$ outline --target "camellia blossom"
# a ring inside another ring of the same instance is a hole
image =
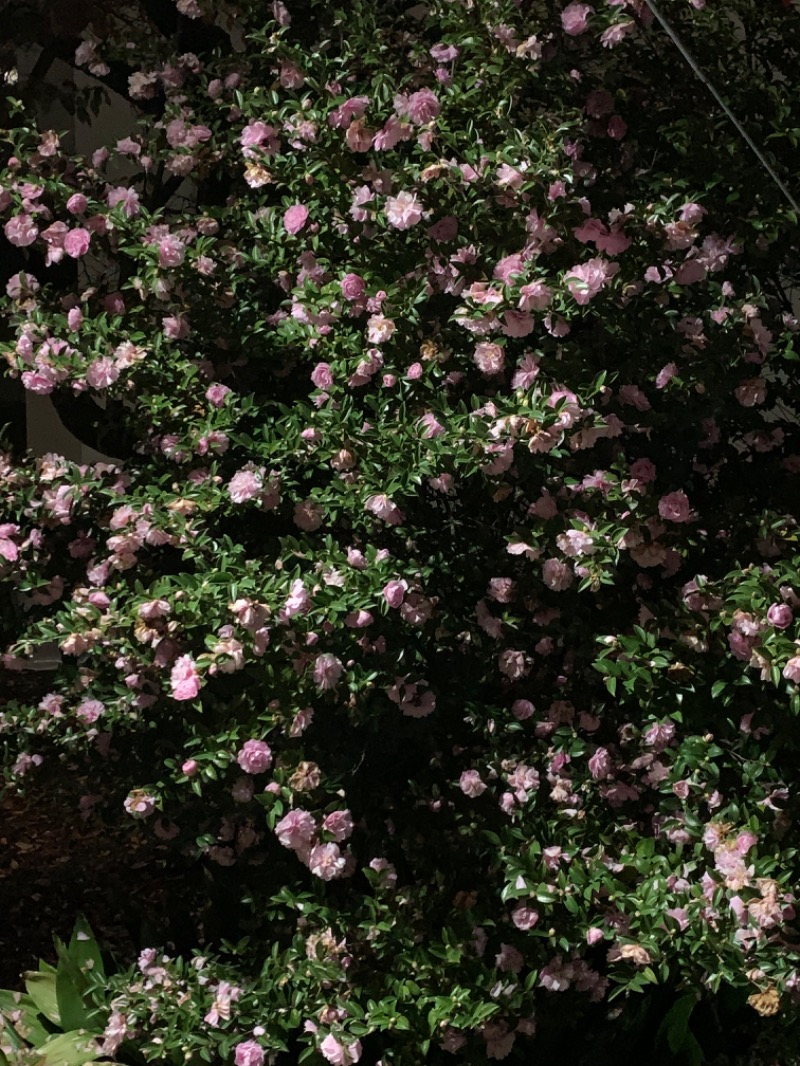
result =
[[[315,659],[313,674],[315,684],[324,691],[335,687],[344,671],[344,667],[340,659],[330,653],[323,653]]]
[[[594,258],[571,268],[565,276],[565,284],[576,303],[582,306],[588,304],[600,291],[619,271],[619,264],[601,258]]]
[[[289,207],[285,212],[283,216],[283,224],[286,232],[292,235],[298,234],[305,226],[309,216],[309,211],[303,204],[296,204]]]
[[[589,5],[577,2],[571,2],[565,7],[561,13],[561,20],[564,31],[571,36],[577,36],[585,32],[588,27],[588,18],[594,9]]]
[[[422,205],[415,194],[402,190],[397,196],[388,198],[384,208],[384,212],[389,223],[393,227],[400,230],[405,230],[420,222],[423,216],[423,210]]]
[[[687,496],[681,490],[664,495],[659,501],[658,508],[659,515],[668,522],[683,523],[690,521],[692,516],[691,507]]]
[[[173,698],[182,701],[195,699],[200,691],[201,683],[195,662],[190,655],[184,655],[177,659],[172,669],[170,678]]]
[[[310,869],[313,874],[326,882],[341,877],[346,865],[346,861],[337,844],[332,843],[318,845],[310,851],[308,863]]]
[[[351,1066],[359,1061],[362,1053],[362,1047],[359,1039],[349,1043],[337,1039],[333,1034],[328,1034],[320,1045],[320,1050],[326,1060],[334,1066]]]
[[[275,832],[279,841],[283,846],[295,851],[300,851],[310,846],[316,835],[316,824],[311,814],[304,810],[295,807],[275,825]]]
[[[270,747],[263,741],[252,739],[246,741],[237,755],[237,764],[248,774],[262,774],[272,766],[272,753]]]
[[[255,1041],[250,1040],[237,1044],[234,1050],[234,1060],[235,1066],[264,1066],[265,1058],[265,1054],[263,1048]]]
[[[384,494],[369,496],[365,503],[365,508],[377,517],[381,519],[390,525],[398,525],[403,522],[404,516],[401,510]]]

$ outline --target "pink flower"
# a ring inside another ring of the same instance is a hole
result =
[[[793,618],[793,612],[790,606],[784,603],[777,603],[770,606],[767,613],[767,619],[770,624],[779,629],[786,629],[792,624]]]
[[[424,88],[411,94],[404,103],[404,109],[400,114],[405,114],[413,124],[425,124],[437,117],[440,111],[440,103],[435,94],[429,88]]]
[[[275,832],[279,841],[283,846],[295,851],[302,851],[308,848],[316,836],[316,827],[313,817],[307,811],[296,808],[283,817],[275,826]]]
[[[119,377],[120,372],[113,360],[107,356],[103,356],[93,361],[86,370],[86,379],[88,383],[92,388],[101,389],[107,388],[115,382]]]
[[[10,562],[13,562],[17,560],[19,552],[18,546],[10,538],[19,534],[19,527],[13,524],[7,523],[0,526],[0,556]]]
[[[647,483],[654,481],[656,477],[656,468],[652,462],[646,458],[641,458],[633,463],[630,468],[630,476],[640,481]]]
[[[368,339],[371,344],[380,344],[389,340],[395,331],[395,324],[393,321],[382,314],[375,314],[368,319],[367,326],[367,333]]]
[[[325,881],[330,881],[341,877],[346,865],[346,861],[337,844],[329,843],[315,846],[311,851],[308,862],[309,868],[314,875]]]
[[[476,798],[486,791],[487,786],[482,780],[478,771],[474,770],[469,770],[462,773],[459,780],[459,786],[462,792],[470,798]]]
[[[217,408],[221,407],[232,390],[228,386],[218,383],[214,383],[206,390],[205,397],[211,405]]]
[[[548,588],[554,591],[563,591],[571,586],[574,580],[574,576],[572,571],[568,565],[557,559],[549,559],[544,562],[542,569],[542,577],[545,584]]]
[[[88,201],[85,195],[81,193],[74,193],[67,201],[66,208],[69,213],[75,215],[80,215],[84,214],[88,206]]]
[[[174,235],[170,234],[161,239],[159,246],[159,266],[163,268],[169,268],[179,266],[183,262],[185,255],[185,246],[183,242]]]
[[[800,683],[800,656],[795,656],[787,661],[783,671],[783,677],[788,680],[792,681],[796,683]]]
[[[263,485],[262,477],[259,472],[252,470],[241,470],[233,476],[228,486],[227,490],[232,502],[237,504],[246,502],[255,497],[261,492]]]
[[[343,278],[341,282],[342,295],[350,302],[360,300],[364,295],[366,288],[364,280],[360,275],[353,273],[348,273]]]
[[[685,523],[691,520],[691,507],[687,497],[681,490],[664,495],[659,501],[658,506],[659,515],[664,519],[676,523]]]
[[[293,517],[294,522],[301,530],[309,532],[315,531],[322,526],[324,513],[322,507],[317,503],[311,499],[307,499],[296,504],[294,508]]]
[[[359,1039],[346,1045],[337,1039],[330,1033],[321,1043],[320,1050],[325,1058],[334,1066],[349,1066],[359,1061],[362,1053],[362,1047]]]
[[[308,209],[303,204],[296,204],[289,207],[285,212],[283,218],[283,224],[286,231],[291,235],[295,235],[301,231],[307,222],[309,215]]]
[[[313,673],[314,682],[321,690],[328,690],[334,688],[338,682],[344,670],[342,662],[334,655],[327,653],[323,653],[316,658]]]
[[[396,197],[389,197],[385,203],[384,212],[390,225],[400,230],[405,230],[420,222],[423,211],[422,206],[415,194],[402,190]]]
[[[324,831],[328,832],[334,836],[335,841],[341,842],[349,838],[352,834],[354,827],[352,816],[350,810],[339,810],[330,813],[324,818],[322,826]]]
[[[578,305],[586,305],[619,271],[619,264],[610,262],[601,258],[595,258],[571,268],[565,276],[566,286]]]
[[[524,965],[524,957],[514,946],[502,943],[500,951],[495,958],[495,966],[502,972],[519,973]]]
[[[499,670],[508,678],[513,681],[526,677],[530,673],[532,666],[528,656],[521,650],[507,649],[500,653],[498,660]]]
[[[126,812],[135,818],[144,819],[152,815],[156,808],[156,802],[154,797],[141,789],[133,789],[124,801],[124,808]]]
[[[195,663],[190,655],[183,655],[176,661],[171,672],[171,683],[173,699],[182,701],[196,698],[200,690],[200,680]]]
[[[78,707],[76,711],[76,715],[84,724],[91,725],[105,712],[105,705],[99,700],[88,699],[83,701]]]
[[[512,923],[519,929],[525,931],[532,929],[537,923],[539,919],[539,915],[537,911],[524,904],[519,904],[514,910],[511,915]]]
[[[477,344],[473,356],[473,360],[481,372],[489,377],[501,372],[505,364],[505,355],[504,350],[500,345],[493,342],[484,341]]]
[[[588,26],[588,17],[593,10],[591,6],[577,2],[571,2],[561,13],[561,20],[564,31],[571,36],[577,36],[585,32]]]
[[[234,1050],[235,1054],[234,1058],[235,1066],[263,1066],[265,1059],[264,1049],[256,1042],[251,1040],[237,1044]]]
[[[317,388],[324,389],[330,388],[333,384],[334,380],[330,367],[328,363],[321,362],[316,365],[311,373],[311,378],[312,382]]]
[[[245,742],[237,756],[237,762],[241,769],[250,774],[262,774],[272,766],[272,753],[270,747],[263,741],[252,739]]]
[[[38,227],[31,216],[22,213],[8,220],[4,226],[4,232],[7,239],[13,246],[24,247],[31,245],[36,239],[39,233]]]
[[[404,521],[404,516],[401,510],[384,494],[369,496],[365,503],[365,509],[367,510],[390,525],[399,525]]]
[[[407,588],[407,583],[402,580],[391,580],[383,587],[383,595],[388,605],[392,608],[399,608],[403,602]]]
[[[64,240],[64,250],[69,257],[77,259],[86,254],[89,248],[91,239],[91,234],[89,230],[80,227],[72,230],[67,234]]]

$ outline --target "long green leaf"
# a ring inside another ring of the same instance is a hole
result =
[[[33,971],[26,974],[25,985],[28,993],[41,1014],[56,1025],[61,1025],[56,989],[56,971],[51,972]]]

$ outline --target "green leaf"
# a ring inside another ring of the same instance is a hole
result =
[[[37,1048],[52,1035],[42,1024],[40,1012],[32,998],[28,995],[0,989],[0,1014],[8,1015],[12,1012],[18,1013],[19,1018],[12,1030],[8,1025],[3,1034],[7,1036],[12,1032],[16,1032],[23,1039]]]
[[[56,988],[56,971],[50,972],[35,971],[27,973],[25,983],[27,991],[40,1013],[55,1025],[61,1025]]]
[[[81,1031],[60,1034],[51,1038],[39,1049],[42,1066],[82,1066],[101,1057],[102,1051],[98,1043],[88,1034]]]
[[[658,1030],[656,1037],[657,1042],[665,1038],[672,1054],[676,1054],[686,1049],[691,1035],[688,1028],[690,1017],[697,1002],[697,997],[692,992],[679,998],[666,1014]]]

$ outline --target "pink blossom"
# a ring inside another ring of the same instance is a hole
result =
[[[524,956],[514,946],[502,943],[499,952],[495,958],[495,966],[502,972],[519,973],[524,965]]]
[[[388,605],[392,608],[399,608],[403,602],[407,588],[407,583],[402,580],[391,580],[383,587],[383,595]]]
[[[342,842],[348,839],[352,834],[354,827],[352,816],[350,810],[338,810],[332,812],[325,817],[322,824],[323,830],[331,834],[336,842]]]
[[[324,389],[328,389],[333,385],[334,380],[329,363],[320,362],[316,365],[311,373],[311,381],[317,388]]]
[[[226,385],[218,383],[214,383],[206,390],[205,397],[211,405],[217,408],[221,407],[232,390]]]
[[[388,197],[384,209],[387,220],[391,226],[400,230],[405,230],[420,222],[423,211],[422,205],[415,194],[404,190],[394,197]]]
[[[39,235],[39,229],[31,216],[22,213],[11,218],[4,226],[4,232],[7,239],[11,244],[21,248],[31,245]]]
[[[784,603],[771,604],[767,612],[767,619],[770,624],[778,629],[786,629],[792,624],[793,618],[793,612],[790,606]]]
[[[601,258],[595,258],[575,266],[569,270],[565,276],[566,286],[578,305],[584,306],[619,272],[619,264],[610,262]]]
[[[520,297],[518,306],[522,311],[545,310],[548,306],[552,299],[552,291],[547,285],[540,281],[535,281],[525,285],[520,288]]]
[[[676,491],[665,495],[659,500],[658,507],[659,514],[663,519],[676,523],[685,523],[690,521],[692,516],[690,503],[686,495],[681,491]]]
[[[301,231],[307,222],[309,215],[308,209],[303,204],[294,204],[287,209],[283,216],[283,224],[286,231],[291,235],[295,235]]]
[[[571,2],[566,6],[561,13],[561,20],[564,31],[571,36],[577,36],[585,32],[588,27],[588,17],[594,9],[589,5],[577,2]]]
[[[341,877],[345,869],[346,861],[337,844],[332,843],[318,845],[311,850],[308,863],[311,873],[325,881],[330,881]]]
[[[512,649],[506,649],[498,656],[498,665],[501,673],[513,681],[526,677],[530,673],[532,666],[531,662],[527,655],[523,651]]]
[[[476,798],[486,791],[487,786],[482,780],[478,771],[474,770],[469,770],[462,773],[459,780],[459,786],[462,792],[470,798]]]
[[[334,688],[338,682],[344,670],[342,662],[335,656],[329,653],[323,653],[316,658],[313,673],[314,682],[322,691]]]
[[[80,215],[84,214],[88,206],[88,201],[85,195],[81,193],[74,193],[67,201],[66,208],[69,213],[75,215]]]
[[[519,699],[514,701],[511,708],[512,713],[517,720],[522,721],[526,720],[535,714],[535,707],[529,700]]]
[[[542,577],[545,584],[548,588],[554,591],[563,591],[571,586],[574,580],[574,576],[572,571],[568,565],[557,559],[549,559],[544,562],[542,569]]]
[[[368,339],[371,344],[380,344],[389,340],[395,331],[395,324],[393,321],[382,314],[375,314],[368,319],[367,326],[367,333]]]
[[[349,1066],[359,1061],[362,1053],[362,1047],[359,1039],[347,1044],[335,1038],[333,1034],[329,1034],[320,1044],[320,1050],[326,1060],[334,1066]]]
[[[539,915],[537,911],[524,904],[519,904],[514,910],[511,915],[512,923],[519,929],[523,931],[527,931],[533,928],[539,922]]]
[[[256,1042],[251,1040],[236,1044],[234,1051],[234,1058],[235,1066],[264,1066],[265,1058],[264,1049]]]
[[[171,683],[173,699],[182,701],[196,698],[200,690],[200,680],[195,663],[190,655],[185,655],[178,658],[171,671]]]
[[[425,124],[437,117],[440,111],[440,103],[435,94],[429,88],[424,88],[413,93],[407,98],[400,96],[395,98],[395,108],[401,116],[406,117],[415,125]]]
[[[91,388],[104,389],[110,386],[119,378],[120,372],[113,360],[107,356],[102,356],[91,363],[87,369],[86,374],[86,379]]]
[[[316,827],[313,817],[305,810],[295,808],[283,817],[275,826],[275,832],[279,841],[283,846],[295,851],[302,851],[310,846],[316,834]]]
[[[0,525],[0,556],[10,562],[13,562],[17,560],[19,553],[18,547],[11,538],[19,535],[19,526],[9,523]]]
[[[782,673],[782,676],[786,679],[796,683],[800,683],[800,656],[796,656],[789,659],[786,664]]]
[[[353,273],[348,273],[342,278],[341,285],[342,294],[347,301],[352,302],[362,299],[366,290],[366,286],[364,280],[360,275]]]
[[[156,801],[154,797],[142,789],[134,789],[129,793],[124,802],[124,808],[128,814],[138,819],[144,819],[152,815],[156,808]]]
[[[90,245],[91,237],[90,231],[84,228],[79,227],[72,230],[67,234],[64,240],[64,250],[69,257],[77,259],[81,257],[87,253]]]
[[[317,530],[323,525],[324,513],[320,504],[310,498],[297,503],[294,508],[293,517],[294,522],[302,531],[311,532]]]
[[[270,747],[263,741],[253,739],[245,741],[237,756],[237,764],[248,774],[262,774],[272,766],[272,753]]]
[[[183,262],[185,255],[185,245],[179,238],[170,234],[161,239],[159,243],[159,266],[163,268],[169,268],[179,266]]]
[[[263,487],[263,481],[260,473],[253,470],[241,470],[233,476],[227,488],[228,493],[232,501],[237,504],[246,502],[255,497],[260,493]]]
[[[390,525],[401,525],[405,517],[402,512],[386,494],[378,494],[368,497],[365,503],[365,509]]]
[[[473,360],[481,372],[489,377],[502,372],[505,364],[505,353],[503,347],[493,342],[483,341],[476,345],[473,356]]]

